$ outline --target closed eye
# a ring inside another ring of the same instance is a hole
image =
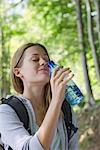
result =
[[[32,61],[37,62],[40,60],[38,59],[32,59]],[[47,62],[48,62],[48,58],[42,58]]]
[[[45,57],[43,58],[47,63],[49,59],[48,58],[48,57]]]
[[[38,59],[32,59],[32,61],[36,62],[40,60]]]

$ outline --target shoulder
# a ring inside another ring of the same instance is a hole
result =
[[[7,104],[0,104],[0,132],[4,131],[6,128],[9,127],[9,130],[13,125],[18,124],[22,124],[20,125],[24,124],[20,122],[20,120],[15,111],[12,107]],[[7,127],[5,126],[7,125]]]
[[[0,104],[0,114],[5,112],[9,113],[7,112],[11,113],[9,112],[14,112],[14,111],[9,105],[5,104]]]
[[[9,99],[11,96],[8,96],[3,100],[7,102],[4,102],[0,104],[0,120],[2,120],[3,123],[3,120],[5,120],[5,123],[7,120],[10,120],[10,119],[18,119],[18,117],[16,113],[15,109],[14,109],[15,107],[12,107],[12,104],[11,103],[9,104]],[[12,98],[12,102],[14,99]],[[16,105],[14,104],[16,106]],[[7,101],[6,100],[7,100]]]
[[[19,119],[15,111],[12,107],[7,104],[1,104],[0,107],[0,123],[3,122],[7,122],[9,120],[15,120],[15,119],[19,120]]]
[[[4,99],[0,101],[2,101],[0,105],[0,113],[5,112],[14,112],[14,111],[11,106],[10,106],[7,104],[2,102],[4,101],[14,96],[15,95],[8,95],[4,98],[2,98]]]
[[[18,121],[18,118],[15,112],[9,105],[5,104],[1,104],[0,107],[0,132],[1,130],[1,129],[5,128],[7,124],[8,124],[17,119]]]

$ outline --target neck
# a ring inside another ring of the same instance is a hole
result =
[[[24,91],[23,96],[30,100],[35,111],[36,108],[37,109],[44,108],[45,106],[44,92],[44,87],[39,87],[41,86],[37,87],[39,86],[35,87],[25,88]]]

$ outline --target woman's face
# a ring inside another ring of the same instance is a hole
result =
[[[24,81],[22,82],[26,82],[32,84],[44,84],[44,85],[48,83],[50,79],[49,74],[49,70],[48,65],[47,63],[49,59],[46,53],[43,48],[42,48],[39,46],[33,46],[29,48],[25,51],[24,56],[23,62],[21,67],[20,70],[20,74],[23,76],[20,78]]]

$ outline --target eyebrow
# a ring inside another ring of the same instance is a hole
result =
[[[35,56],[39,56],[39,54],[35,53],[31,55],[30,58],[33,58]],[[47,58],[49,58],[47,54],[46,53],[42,55],[47,56]]]
[[[31,55],[31,57],[35,56],[39,56],[39,54],[35,53]],[[48,55],[46,53],[42,55],[49,57],[48,56]]]
[[[31,55],[40,55],[36,53],[34,54]],[[47,55],[48,56],[46,53],[42,55]]]

